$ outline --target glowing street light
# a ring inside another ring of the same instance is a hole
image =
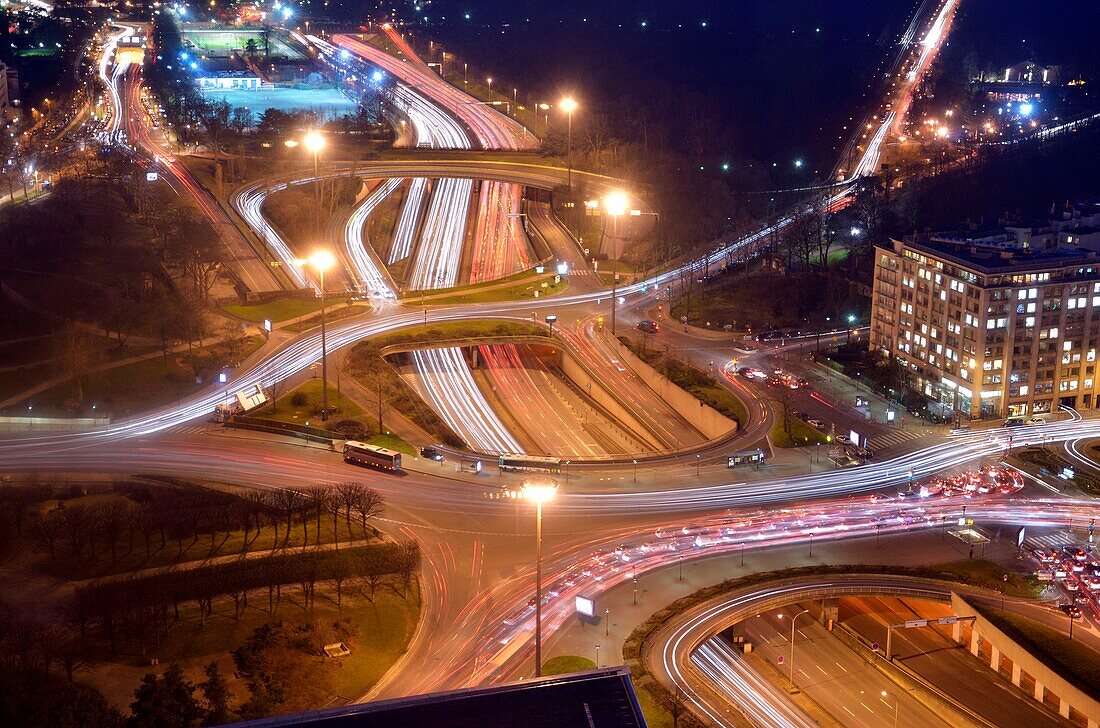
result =
[[[577,101],[571,97],[565,97],[559,103],[560,108],[567,114],[568,121],[567,134],[567,187],[571,193],[571,170],[572,166],[571,155],[571,130],[573,113],[578,107]]]
[[[316,218],[315,222],[318,227],[321,222],[321,186],[319,176],[319,153],[323,150],[326,145],[325,137],[314,130],[307,133],[302,140],[302,145],[313,155],[314,169],[314,183],[316,187]]]
[[[617,227],[619,218],[628,212],[629,204],[629,196],[621,190],[614,190],[606,195],[603,202],[604,210],[613,218],[616,228],[614,237],[618,237]],[[613,287],[611,299],[611,332],[614,337],[616,330],[616,310],[618,273],[613,273]]]
[[[542,522],[542,505],[552,500],[556,494],[559,484],[551,478],[532,478],[524,481],[522,485],[522,496],[536,504],[536,596],[535,600],[536,612],[535,647],[535,676],[540,678],[542,661],[541,626],[541,558]]]
[[[332,252],[325,250],[317,250],[305,261],[319,273],[320,281],[321,313],[322,372],[322,423],[328,420],[327,375],[327,354],[325,309],[326,305],[325,294],[325,272],[335,265],[336,259]]]

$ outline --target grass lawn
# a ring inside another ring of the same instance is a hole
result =
[[[322,306],[319,298],[302,299],[298,298],[282,298],[261,304],[231,304],[223,305],[222,309],[228,314],[252,322],[259,323],[266,319],[276,323],[300,317],[318,311]]]
[[[557,675],[583,671],[595,669],[596,665],[591,659],[573,655],[564,655],[552,658],[543,663],[542,672],[543,675]]]
[[[638,701],[649,728],[673,728],[674,724],[673,718],[670,712],[660,705],[649,690],[643,688],[636,690]]]
[[[284,422],[320,427],[320,418],[322,406],[322,381],[319,377],[306,381],[295,389],[278,398],[274,403],[251,413],[251,415]],[[336,412],[330,415],[330,420],[353,419],[360,420],[370,428],[377,429],[377,421],[364,417],[365,413],[363,409],[339,392],[331,384],[328,388],[328,406]]]
[[[202,681],[201,667],[214,659],[225,660],[225,655],[245,641],[255,629],[269,622],[281,620],[313,623],[322,628],[344,618],[348,621],[352,635],[343,640],[351,650],[350,656],[337,659],[326,658],[303,649],[293,651],[296,659],[314,664],[317,683],[307,688],[323,700],[357,697],[368,691],[406,650],[419,618],[420,598],[414,585],[408,599],[402,598],[396,589],[385,586],[378,589],[372,602],[345,586],[342,607],[338,608],[334,591],[328,584],[318,585],[314,608],[307,610],[303,607],[299,588],[286,584],[276,615],[269,612],[266,593],[254,592],[238,621],[234,619],[232,602],[225,598],[215,600],[213,613],[202,627],[194,602],[183,605],[179,621],[172,626],[155,652],[162,665],[178,662],[194,683]],[[149,671],[148,658],[135,655],[115,655],[80,673],[80,679],[101,690],[111,702],[127,708],[143,675]],[[232,660],[226,660],[222,665],[233,694],[230,704],[234,708],[249,698],[245,680],[233,678]]]
[[[795,417],[790,417],[790,434],[787,433],[782,421],[782,414],[771,427],[770,438],[773,445],[782,448],[798,447],[808,445],[823,444],[827,442],[827,436],[823,433]]]
[[[434,342],[442,340],[496,336],[546,336],[546,330],[533,324],[511,321],[450,321],[409,328],[373,339],[371,343],[378,349],[397,344],[417,342]]]
[[[93,373],[84,389],[84,408],[95,405],[94,413],[118,417],[172,403],[210,386],[211,378],[218,372],[224,370],[229,361],[241,361],[263,344],[262,336],[246,337],[238,351],[231,354],[224,343],[171,354],[167,358],[159,356]],[[49,389],[27,400],[27,404],[33,404],[34,413],[67,415],[65,403],[73,397],[73,387],[69,382]],[[195,375],[202,376],[203,384],[195,383]]]
[[[706,284],[695,286],[691,298],[682,297],[674,303],[670,313],[677,320],[686,315],[690,322],[700,325],[707,321],[718,327],[729,324],[741,331],[750,325],[754,330],[763,327],[805,327],[807,318],[811,327],[824,324],[830,308],[846,303],[847,289],[840,276],[832,283],[834,290],[830,292],[828,280],[824,276],[778,275],[744,278],[733,274],[710,279]]]
[[[272,406],[268,406],[250,414],[255,416],[284,422],[321,427],[320,414],[322,402],[321,391],[321,379],[310,379],[291,392],[280,397]],[[336,408],[336,412],[330,419],[330,425],[340,420],[351,419],[361,422],[370,434],[362,439],[371,444],[396,450],[411,455],[417,455],[417,450],[395,434],[378,434],[378,420],[370,416],[356,403],[343,395],[330,385],[328,389],[329,408]]]
[[[965,583],[997,591],[1003,588],[1007,597],[1037,598],[1043,590],[1043,585],[1031,574],[1022,574],[1007,570],[995,563],[984,560],[966,560],[938,565],[932,568],[949,573]],[[1007,581],[1003,578],[1008,575]]]
[[[568,289],[568,280],[563,280],[556,285],[551,278],[546,281],[532,282],[498,288],[469,288],[460,293],[436,297],[427,298],[425,302],[429,305],[479,303],[497,302],[528,299],[533,301],[535,291],[539,291],[539,298],[561,294]],[[423,292],[415,292],[408,295],[405,300],[411,303]],[[548,283],[545,288],[541,287],[542,282]],[[484,285],[491,286],[499,282]]]
[[[1094,698],[1100,700],[1100,654],[1081,642],[1069,639],[1067,635],[1029,618],[1007,613],[1002,615],[999,611],[977,606],[978,611],[998,628],[1061,676]]]

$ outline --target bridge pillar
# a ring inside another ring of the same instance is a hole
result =
[[[1013,662],[1012,671],[1012,684],[1018,687],[1021,685],[1022,677],[1022,668],[1017,664]]]
[[[980,654],[981,641],[981,637],[979,633],[976,629],[972,629],[970,645],[970,651],[972,655],[977,656]]]
[[[1035,700],[1042,702],[1044,700],[1045,690],[1044,686],[1036,679],[1033,696]]]
[[[957,643],[962,643],[962,629],[963,623],[960,621],[956,621],[952,626],[952,639]]]
[[[1070,705],[1068,701],[1064,698],[1060,698],[1059,703],[1059,714],[1064,718],[1068,719],[1070,716]]]
[[[831,620],[834,624],[839,621],[839,599],[825,599],[822,604],[822,620],[827,626]]]
[[[991,643],[991,650],[990,667],[994,672],[1000,672],[1002,656],[999,648]]]

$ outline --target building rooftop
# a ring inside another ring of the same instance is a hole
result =
[[[231,724],[232,728],[278,728],[294,726],[311,726],[322,728],[486,728],[646,728],[627,667],[614,667],[558,676],[547,677],[499,686],[465,689],[341,707],[242,722]]]
[[[904,246],[944,260],[949,260],[963,267],[986,274],[997,274],[1044,270],[1090,263],[1100,268],[1100,259],[1094,251],[1075,247],[1059,247],[1053,248],[1023,247],[1010,235],[986,236],[956,235],[948,232],[905,237]]]

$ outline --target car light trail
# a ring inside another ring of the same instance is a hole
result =
[[[478,451],[488,453],[523,453],[523,449],[496,414],[475,381],[460,348],[444,348],[413,351],[413,359],[423,394],[452,430]]]
[[[394,299],[396,295],[380,265],[376,262],[368,243],[364,239],[366,221],[380,203],[395,191],[403,181],[398,178],[391,178],[384,181],[353,210],[345,228],[345,246],[355,274],[367,292],[373,297],[380,297]]]
[[[409,280],[409,287],[412,291],[454,287],[457,283],[473,186],[473,181],[468,179],[441,178],[431,196],[420,244]]]
[[[407,258],[411,253],[423,209],[428,180],[422,177],[417,177],[412,179],[397,222],[393,239],[391,243],[387,262],[391,265]]]

